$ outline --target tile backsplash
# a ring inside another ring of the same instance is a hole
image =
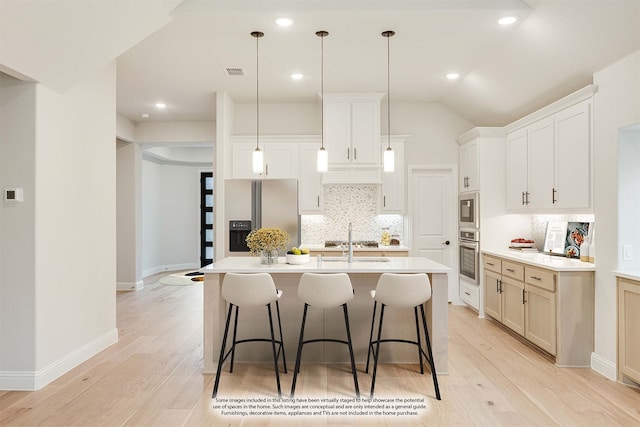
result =
[[[594,222],[594,214],[583,214],[581,215],[531,215],[531,227],[532,239],[536,242],[536,246],[538,250],[542,251],[544,246],[547,224],[548,222],[553,221],[582,222]]]
[[[403,215],[381,215],[377,213],[378,190],[377,185],[326,185],[324,189],[323,215],[301,215],[301,245],[323,244],[325,240],[346,240],[348,235],[348,223],[352,222],[352,232],[353,240],[369,240],[380,241],[383,227],[388,227],[391,233],[400,235],[401,244],[404,244],[403,227]]]

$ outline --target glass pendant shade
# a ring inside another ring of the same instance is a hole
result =
[[[259,174],[263,173],[263,152],[258,148],[257,148],[253,151],[252,162],[252,170],[254,174]]]
[[[383,163],[383,168],[384,172],[394,172],[395,168],[395,157],[394,152],[391,148],[387,148],[384,152]]]
[[[320,148],[317,154],[317,171],[320,172],[327,172],[328,170],[328,151],[326,150],[322,147],[323,148]]]

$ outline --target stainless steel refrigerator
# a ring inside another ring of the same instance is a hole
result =
[[[279,179],[275,180],[227,180],[225,188],[225,205],[226,223],[229,224],[229,220],[251,220],[252,228],[255,229],[265,227],[278,227],[286,231],[290,237],[289,247],[300,245],[300,219],[298,208],[298,181],[294,179]],[[245,255],[247,253],[229,252],[229,241],[225,251],[228,255]]]

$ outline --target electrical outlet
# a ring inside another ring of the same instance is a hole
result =
[[[626,261],[631,261],[633,258],[633,246],[631,245],[623,245],[623,260]]]

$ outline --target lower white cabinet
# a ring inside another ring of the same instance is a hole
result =
[[[461,279],[459,285],[460,286],[459,293],[460,299],[466,304],[478,311],[480,306],[480,301],[479,297],[480,293],[479,290],[479,286],[472,283],[467,282]]]

